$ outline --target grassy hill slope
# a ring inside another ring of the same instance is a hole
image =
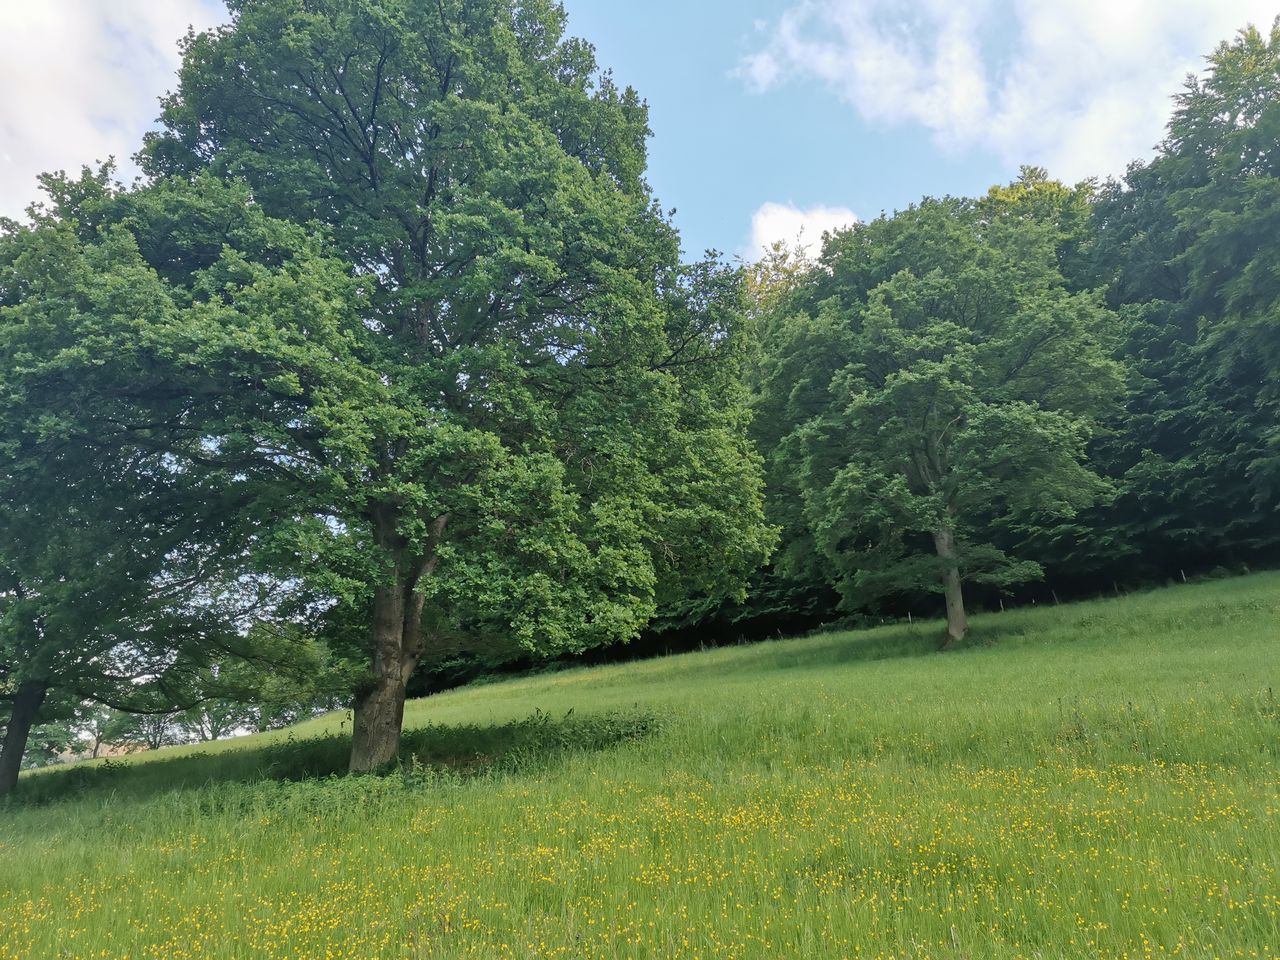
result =
[[[406,769],[387,778],[326,778],[344,762],[343,716],[332,716],[277,734],[26,775],[17,804],[0,811],[0,958],[411,958],[426,957],[881,958],[1280,957],[1280,575],[1269,574],[1112,600],[978,617],[968,649],[935,654],[938,624],[831,634],[470,687],[410,704]]]

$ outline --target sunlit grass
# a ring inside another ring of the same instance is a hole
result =
[[[313,779],[343,762],[343,715],[332,715],[283,733],[23,778],[24,801],[0,813],[0,958],[430,957],[881,958],[1280,957],[1280,575],[1269,574],[1115,600],[978,617],[969,649],[936,655],[937,624],[818,636],[472,687],[411,704],[407,747],[418,759],[390,778]]]

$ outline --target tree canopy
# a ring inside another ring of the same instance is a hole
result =
[[[139,191],[87,197],[66,220],[43,227],[105,262],[89,281],[109,285],[103,271],[138,275],[127,296],[149,299],[102,333],[94,355],[75,355],[77,389],[54,402],[64,409],[97,394],[124,398],[118,455],[148,449],[183,483],[239,497],[234,516],[264,518],[238,534],[243,571],[291,589],[272,615],[313,620],[338,656],[367,664],[356,686],[352,770],[374,769],[395,757],[406,683],[420,660],[461,650],[569,652],[632,637],[658,614],[676,618],[734,595],[767,554],[772,536],[762,517],[758,461],[743,433],[741,294],[735,273],[712,262],[681,266],[678,237],[644,183],[646,108],[597,69],[590,46],[563,36],[563,12],[553,3],[232,2],[230,26],[187,38],[179,85],[143,155],[151,181]],[[90,410],[80,436],[99,433],[104,412]],[[83,339],[74,324],[100,322],[88,314],[60,327],[61,335]]]
[[[1017,534],[1077,511],[1105,492],[1105,484],[1085,464],[1091,425],[1119,396],[1122,377],[1107,348],[1115,319],[1095,294],[1069,292],[1057,264],[1055,236],[1048,223],[1024,214],[1026,203],[994,198],[984,202],[934,200],[833,236],[826,244],[808,304],[785,303],[765,390],[783,394],[773,405],[796,410],[793,429],[780,439],[773,455],[796,479],[803,497],[803,519],[847,603],[856,608],[889,595],[934,588],[946,595],[950,639],[961,640],[967,629],[960,582],[1015,583],[1040,576],[1039,563],[1000,547],[992,531],[999,525]]]

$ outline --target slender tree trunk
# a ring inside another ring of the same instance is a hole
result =
[[[937,554],[942,564],[942,580],[945,600],[947,620],[946,638],[942,649],[947,649],[964,639],[968,629],[964,604],[961,578],[959,573],[954,535],[950,529],[945,528],[934,532],[934,538]]]
[[[41,680],[24,680],[19,685],[15,694],[3,744],[0,748],[0,797],[9,794],[16,786],[30,731],[47,693],[48,683]]]

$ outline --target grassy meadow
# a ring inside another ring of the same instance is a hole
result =
[[[1115,599],[978,616],[966,649],[937,654],[938,623],[834,633],[469,687],[409,704],[405,767],[388,777],[330,778],[346,759],[340,714],[280,733],[27,774],[12,806],[0,810],[0,960],[72,958],[815,958],[1278,958],[1280,947],[1280,574],[1266,574]]]

